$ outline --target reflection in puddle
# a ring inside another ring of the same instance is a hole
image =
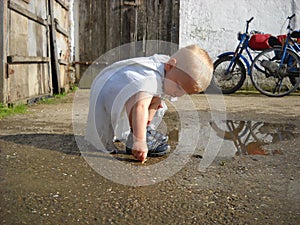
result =
[[[236,121],[229,120],[225,121],[211,121],[210,125],[216,133],[217,136],[225,140],[222,148],[220,152],[227,155],[242,155],[240,154],[249,155],[262,155],[283,154],[280,150],[276,150],[270,151],[266,150],[263,146],[269,144],[274,143],[285,140],[292,140],[298,135],[296,126],[292,124],[279,124],[262,122],[248,121]],[[228,149],[234,150],[234,152],[228,153]],[[233,144],[234,148],[231,148]]]

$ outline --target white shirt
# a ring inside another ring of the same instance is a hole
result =
[[[85,138],[88,141],[98,149],[107,150],[112,150],[113,146],[112,144],[114,138],[121,140],[126,139],[130,129],[129,123],[125,107],[127,100],[135,94],[142,91],[148,92],[154,96],[159,96],[163,95],[164,65],[169,59],[169,57],[165,55],[154,55],[150,57],[144,57],[129,59],[117,62],[106,68],[95,78],[91,86],[89,110],[86,135]],[[158,110],[155,120],[156,125],[160,122],[163,115],[167,108],[165,104],[163,104],[163,108]]]

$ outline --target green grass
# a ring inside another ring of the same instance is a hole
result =
[[[77,88],[78,90],[77,86],[73,86],[69,91],[68,93],[64,92],[63,92],[60,94],[54,94],[53,96],[49,97],[44,97],[40,98],[37,102],[39,104],[51,104],[60,103],[64,102],[64,100],[67,94],[69,93],[76,92]]]
[[[56,94],[50,97],[44,97],[40,98],[37,102],[39,104],[53,104],[57,102],[57,100],[63,100],[64,98],[67,94],[66,93],[62,93],[60,94]]]
[[[11,107],[4,106],[0,101],[0,119],[5,117],[17,114],[23,114],[27,113],[27,105],[23,104],[19,104]]]
[[[249,90],[242,89],[237,91],[236,90],[235,94],[250,95],[261,95],[261,93],[259,91],[255,90],[251,90],[247,89]]]
[[[56,94],[52,96],[38,98],[31,101],[26,104],[13,104],[10,106],[6,106],[2,103],[0,101],[0,119],[10,116],[18,114],[23,114],[28,113],[28,107],[29,109],[30,105],[37,104],[49,104],[62,103],[66,101],[66,97],[67,93],[63,92],[65,93],[57,94]],[[77,89],[77,87],[75,86],[68,92],[75,92]]]
[[[3,105],[4,104],[0,102],[0,119],[10,116],[18,114],[24,114],[28,112],[28,107],[30,107],[30,105],[37,104],[55,104],[55,103],[63,101],[63,100],[66,95],[66,93],[61,93],[63,94],[54,95],[50,97],[43,97],[36,99],[31,102],[27,104],[12,104],[11,106],[7,106]]]
[[[28,108],[33,104],[49,104],[62,103],[67,102],[66,98],[67,94],[68,93],[64,92],[60,94],[56,94],[52,96],[43,97],[35,99],[34,99],[26,104],[13,104],[10,106],[6,106],[2,103],[0,101],[0,119],[10,116],[18,114],[23,114],[28,113]],[[75,92],[78,89],[76,85],[75,85],[69,90],[68,94],[69,93]]]

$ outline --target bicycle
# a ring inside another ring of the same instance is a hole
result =
[[[212,89],[216,88],[221,90],[223,94],[230,94],[235,92],[242,87],[246,78],[246,68],[247,70],[247,74],[250,75],[251,64],[252,64],[254,57],[251,56],[255,51],[249,44],[250,38],[255,34],[262,34],[261,32],[255,31],[248,32],[249,25],[254,18],[253,16],[248,20],[246,20],[246,27],[244,33],[239,32],[237,36],[239,42],[234,52],[226,52],[218,55],[218,59],[214,62],[214,70],[213,77],[210,88]],[[266,39],[267,38],[272,35],[266,35]],[[265,49],[270,46],[264,46]],[[251,54],[249,49],[253,50]],[[246,51],[246,56],[244,55],[244,51]],[[260,48],[255,50],[261,50]]]
[[[251,66],[251,75],[250,73],[251,80],[255,88],[261,93],[267,96],[274,97],[280,97],[288,95],[297,89],[299,85],[300,81],[300,45],[293,38],[300,38],[300,31],[293,31],[291,25],[291,21],[295,14],[291,16],[287,17],[288,22],[287,31],[288,31],[284,42],[282,43],[275,37],[270,37],[269,42],[272,47],[263,51],[256,56]]]

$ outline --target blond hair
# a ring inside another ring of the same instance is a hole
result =
[[[176,59],[176,67],[184,72],[190,76],[194,79],[197,85],[196,89],[197,88],[199,91],[204,91],[209,85],[211,81],[213,72],[213,64],[212,60],[209,55],[205,50],[201,48],[197,45],[190,45],[180,49],[174,54],[170,57]]]

